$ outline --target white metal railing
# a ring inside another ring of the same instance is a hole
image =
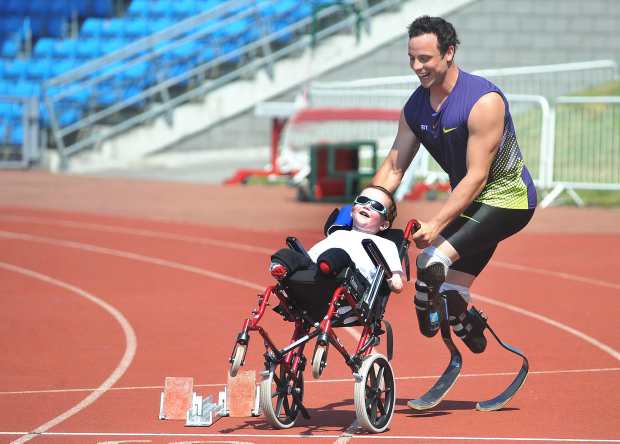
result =
[[[617,63],[609,59],[577,63],[479,70],[472,73],[488,78],[499,86],[506,94],[517,133],[517,138],[526,163],[538,188],[544,192],[541,207],[549,206],[562,192],[567,192],[579,206],[583,204],[575,189],[620,190],[620,97],[580,97],[563,95],[569,93],[579,93],[601,84],[619,79]],[[328,107],[400,109],[419,82],[414,75],[331,82],[314,82],[309,88],[308,103],[309,107]],[[445,175],[423,148],[402,183],[406,190],[414,180],[428,180],[445,179]],[[359,134],[364,135],[367,130],[360,124]],[[381,136],[393,139],[395,132]]]
[[[566,96],[557,98],[550,119],[549,125],[552,129],[554,136],[549,145],[547,157],[548,169],[548,187],[550,191],[541,202],[542,208],[550,205],[562,192],[566,192],[579,205],[584,205],[576,190],[620,190],[620,97],[616,96],[582,97]]]

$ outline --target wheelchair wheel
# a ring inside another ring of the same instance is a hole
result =
[[[364,359],[359,372],[360,377],[354,388],[354,399],[358,423],[365,429],[373,433],[379,433],[385,431],[388,427],[393,415],[396,399],[394,375],[391,365],[387,359],[382,354],[372,354]]]
[[[298,370],[295,375],[290,374],[280,363],[276,363],[271,369],[264,372],[260,387],[260,406],[268,422],[274,427],[278,429],[285,429],[293,426],[299,414],[300,410],[296,400],[302,401],[303,397],[304,383],[302,370]]]
[[[327,356],[328,348],[326,345],[317,345],[314,352],[312,363],[312,374],[315,379],[319,379],[321,376],[326,365]]]
[[[235,377],[243,362],[247,349],[247,345],[241,344],[237,344],[234,351],[233,360],[230,367],[229,371],[230,377]]]

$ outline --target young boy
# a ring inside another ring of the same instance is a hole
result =
[[[377,234],[389,228],[396,216],[396,207],[391,193],[382,187],[371,185],[363,190],[356,198],[351,209],[352,225],[351,230],[341,229],[334,232],[313,246],[308,253],[313,262],[317,263],[320,257],[333,249],[339,249],[344,250],[360,272],[371,282],[376,272],[376,268],[361,244],[363,239],[372,239],[379,249],[384,257],[393,274],[391,278],[387,280],[388,285],[392,291],[399,293],[403,287],[402,277],[403,271],[397,247],[395,243]],[[270,269],[272,275],[281,280],[286,274],[286,270],[282,264],[272,258]]]

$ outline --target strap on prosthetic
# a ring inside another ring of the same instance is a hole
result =
[[[467,310],[469,294],[465,287],[461,287],[465,291],[454,289],[460,286],[448,284],[443,284],[441,294],[446,298],[448,307],[449,322],[455,334],[460,337],[472,352],[477,353],[482,353],[486,347],[486,339],[483,333],[486,326],[486,322],[474,313]]]
[[[438,297],[440,289],[445,280],[448,268],[451,264],[450,259],[434,247],[429,247],[422,252],[416,259],[417,274],[417,280],[415,284],[416,291],[414,302],[420,330],[423,335],[429,337],[433,337],[439,329],[439,320],[438,313],[440,309],[438,305],[439,301]]]

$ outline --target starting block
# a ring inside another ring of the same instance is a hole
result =
[[[164,391],[161,393],[159,419],[174,420],[185,420],[187,411],[191,407],[192,402],[193,382],[193,378],[189,377],[165,377]]]
[[[185,426],[209,426],[223,416],[238,417],[260,416],[260,386],[256,385],[256,373],[252,371],[244,371],[239,373],[234,377],[228,376],[228,380],[223,392],[218,393],[217,404],[211,395],[202,396],[193,391],[193,378],[181,377],[166,377],[164,390],[161,394],[159,419],[174,420],[185,420]]]

